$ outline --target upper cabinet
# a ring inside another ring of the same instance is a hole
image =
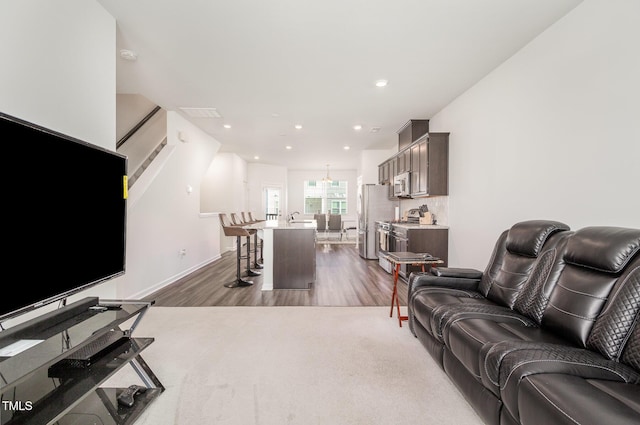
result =
[[[398,174],[411,171],[411,152],[409,148],[406,148],[398,154],[395,158],[395,174],[398,175]]]
[[[448,195],[448,181],[449,133],[429,133],[418,140],[410,146],[411,154],[411,181],[410,192],[412,197],[427,196],[439,196]]]
[[[390,185],[389,197],[393,199],[393,184],[394,176],[406,172],[410,172],[410,197],[440,196],[448,195],[449,133],[428,133],[428,120],[410,120],[399,132],[399,147],[403,146],[396,155],[379,165],[379,184]]]
[[[408,121],[398,132],[398,151],[400,152],[429,132],[429,120],[423,119],[414,119]]]
[[[379,165],[379,179],[378,183],[382,185],[387,185],[388,189],[388,197],[393,199],[394,195],[393,179],[396,174],[395,170],[396,166],[396,162],[395,158],[391,158]]]

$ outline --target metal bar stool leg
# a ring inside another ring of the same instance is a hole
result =
[[[259,245],[257,231],[254,235],[254,250],[253,248],[254,256],[254,267],[257,269],[262,269],[263,265],[262,264],[258,262],[258,247]],[[260,252],[262,246],[260,244]],[[261,256],[262,258],[262,253]]]
[[[252,237],[248,236],[246,237],[247,241],[246,243],[247,247],[246,256],[246,261],[247,275],[250,276],[260,276],[261,274],[262,273],[252,270],[250,266],[251,260],[251,238]]]
[[[237,259],[236,264],[237,262],[236,280],[233,282],[224,285],[225,287],[232,288],[244,286],[249,286],[253,285],[253,281],[248,280],[241,277],[241,253],[242,251],[241,236],[236,236],[237,241],[236,242],[237,247],[236,252]]]

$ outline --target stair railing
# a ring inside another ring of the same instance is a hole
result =
[[[137,124],[119,140],[116,144],[116,149],[118,149],[150,119],[159,111],[161,110],[161,106],[157,106],[148,114]]]

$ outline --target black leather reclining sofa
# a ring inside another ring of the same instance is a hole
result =
[[[457,268],[435,268],[428,272],[414,273],[408,279],[408,303],[409,327],[486,424],[512,425],[567,424],[619,425],[640,424],[640,230],[616,227],[588,227],[573,232],[565,223],[538,220],[518,223],[500,235],[485,271]]]

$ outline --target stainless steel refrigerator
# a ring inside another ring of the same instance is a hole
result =
[[[369,184],[365,184],[358,187],[358,203],[357,207],[358,225],[358,244],[360,256],[366,259],[377,259],[377,249],[378,239],[376,233],[376,221],[390,221],[394,219],[396,203],[388,198],[388,186]]]

